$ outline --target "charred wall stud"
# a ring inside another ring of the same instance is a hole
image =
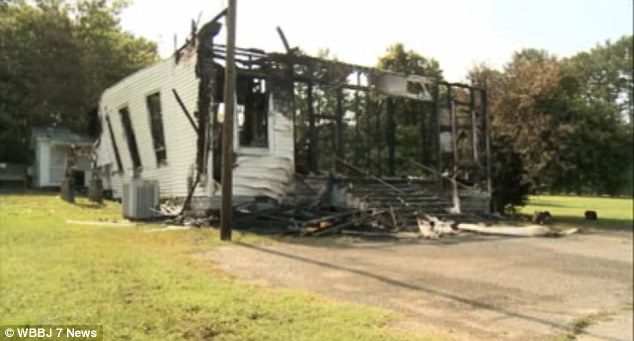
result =
[[[336,93],[336,134],[335,139],[336,153],[336,157],[340,159],[344,159],[345,157],[344,141],[343,136],[344,123],[343,120],[344,116],[343,99],[343,90],[341,87],[337,87],[335,91]],[[342,170],[338,163],[336,163],[336,167],[338,171]]]
[[[221,26],[217,21],[211,21],[203,26],[198,34],[196,74],[199,79],[198,94],[198,122],[197,126],[198,130],[197,139],[197,154],[196,163],[199,180],[207,174],[207,162],[210,143],[209,142],[210,112],[211,114],[213,96],[215,92],[215,66],[213,58],[214,52],[214,44],[213,40],[220,30]]]
[[[315,122],[315,116],[313,102],[313,83],[308,81],[307,88],[307,112],[309,124],[308,135],[308,167],[311,172],[316,173],[318,172],[317,155],[317,134]]]
[[[386,123],[386,140],[388,148],[388,163],[387,167],[389,176],[395,176],[396,170],[395,166],[396,160],[396,131],[395,108],[395,104],[393,98],[388,97],[386,101],[387,120]]]

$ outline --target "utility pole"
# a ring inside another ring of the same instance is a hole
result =
[[[226,57],[224,91],[224,117],[222,143],[222,193],[221,222],[221,240],[227,241],[231,241],[232,225],[232,191],[233,147],[233,136],[235,112],[235,50],[236,16],[237,9],[236,0],[229,0],[227,9],[226,22],[227,32]]]

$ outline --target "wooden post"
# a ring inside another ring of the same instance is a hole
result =
[[[437,79],[434,86],[433,95],[432,120],[432,133],[434,136],[433,141],[434,141],[433,145],[435,158],[434,158],[437,174],[441,174],[443,172],[442,149],[440,137],[441,132],[440,125],[440,88],[439,90],[440,85]],[[438,178],[438,186],[439,192],[443,187],[443,178]]]
[[[395,104],[394,99],[387,97],[387,116],[386,129],[387,135],[386,140],[388,147],[388,168],[387,166],[389,176],[395,176],[396,170],[395,164],[396,162],[395,152],[396,138],[396,126],[394,108]]]
[[[236,0],[229,0],[226,21],[227,33],[226,56],[225,81],[224,86],[224,105],[225,111],[224,115],[222,149],[222,196],[221,221],[221,240],[230,241],[232,230],[232,193],[233,145],[233,135],[235,112],[235,45],[236,23]]]
[[[360,77],[360,73],[357,72],[356,79],[356,84],[357,88],[355,92],[355,129],[354,152],[354,159],[353,163],[356,167],[360,165],[361,155],[360,129],[359,128],[360,124],[359,120],[360,116],[360,100],[359,95]]]
[[[481,172],[478,147],[477,124],[476,116],[475,103],[475,88],[469,88],[470,99],[469,102],[470,119],[471,137],[473,163],[478,166],[478,181],[479,183],[480,170]]]
[[[309,129],[308,133],[309,137],[308,146],[308,167],[311,172],[317,173],[318,169],[317,160],[317,135],[315,121],[315,116],[313,104],[313,85],[310,81],[307,86],[307,111],[309,123]]]
[[[376,138],[377,154],[377,158],[376,162],[377,166],[377,172],[379,177],[382,176],[382,168],[383,162],[382,157],[382,153],[383,145],[382,147],[383,138],[382,140],[383,134],[381,134],[381,116],[383,109],[383,101],[378,103],[376,113],[375,129],[375,133],[374,137]]]
[[[335,142],[336,140],[335,150],[336,158],[343,160],[345,159],[344,142],[343,134],[344,126],[343,115],[344,117],[344,111],[343,104],[344,106],[343,91],[339,86],[336,90],[336,121]],[[340,172],[343,170],[340,166],[338,162],[335,161],[335,168]]]
[[[493,203],[492,196],[493,191],[492,176],[492,164],[491,166],[492,158],[491,152],[490,131],[490,122],[487,105],[488,105],[488,99],[486,90],[481,90],[481,101],[483,120],[483,129],[485,141],[485,151],[487,186],[487,190],[488,194],[491,199],[491,203]],[[497,208],[490,206],[490,213],[496,212]]]
[[[451,133],[452,146],[453,156],[453,170],[452,177],[453,181],[451,181],[452,189],[453,213],[461,213],[460,202],[457,183],[458,167],[458,161],[457,138],[457,134],[456,123],[457,125],[455,106],[455,102],[450,96],[450,111]]]
[[[371,112],[370,92],[366,90],[365,95],[365,117],[366,121],[365,134],[365,146],[364,144],[365,152],[365,167],[368,172],[371,168],[372,146],[372,142],[371,138],[374,134],[371,134],[372,129],[371,122],[371,116],[372,110]]]

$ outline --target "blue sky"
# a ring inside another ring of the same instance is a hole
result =
[[[463,81],[468,69],[475,63],[485,62],[494,67],[502,67],[516,50],[527,47],[542,48],[561,57],[565,57],[590,48],[608,39],[615,40],[626,34],[632,34],[633,20],[633,0],[456,0],[435,1],[393,0],[388,1],[336,0],[238,0],[237,46],[262,48],[268,51],[282,51],[283,47],[274,28],[278,25],[282,27],[291,45],[300,47],[313,55],[320,49],[327,48],[341,60],[364,65],[373,65],[391,43],[402,42],[408,48],[439,61],[447,79],[454,81]],[[225,0],[188,0],[170,1],[134,0],[133,4],[123,12],[122,25],[124,29],[158,42],[161,55],[165,57],[173,52],[175,34],[180,45],[190,30],[190,21],[201,15],[201,21],[208,20],[226,6]],[[219,39],[224,41],[224,31]]]

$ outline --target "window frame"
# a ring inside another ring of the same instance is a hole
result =
[[[123,130],[125,140],[128,146],[128,150],[130,157],[132,165],[132,170],[139,170],[143,168],[143,164],[141,158],[136,137],[136,135],[132,121],[131,112],[128,103],[118,108],[119,116]],[[125,111],[126,115],[123,115]]]
[[[158,89],[145,94],[145,101],[149,124],[156,165],[156,168],[164,167],[168,165],[167,146],[165,135],[165,126],[163,116],[163,105],[161,95],[161,91]],[[158,98],[158,116],[155,121],[150,103],[150,99],[156,95]],[[160,136],[155,135],[155,122],[160,123]],[[162,148],[159,149],[158,142],[162,142]],[[162,152],[163,157],[161,158],[159,154]]]

